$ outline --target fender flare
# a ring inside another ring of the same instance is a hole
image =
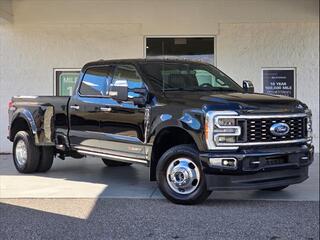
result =
[[[10,127],[10,139],[12,136],[11,137],[12,126],[13,126],[15,121],[19,118],[20,118],[24,119],[27,123],[33,135],[36,135],[38,131],[38,129],[36,125],[35,121],[31,112],[24,108],[20,108],[22,109],[18,109],[14,114],[12,118],[12,123]]]
[[[155,119],[150,127],[150,134],[148,138],[147,142],[153,144],[159,135],[162,131],[168,128],[178,128],[184,131],[193,138],[193,139],[197,146],[199,150],[203,150],[207,147],[203,145],[203,141],[201,140],[203,128],[202,130],[202,124],[199,119],[198,119],[190,114],[190,112],[185,112],[178,118],[174,118],[172,115],[168,114],[163,114],[159,116]]]
[[[12,131],[14,124],[17,119],[22,119],[26,122],[34,140],[36,145],[44,145],[48,146],[48,145],[52,146],[54,145],[52,128],[51,124],[52,118],[54,115],[54,111],[52,106],[45,106],[41,107],[41,114],[39,109],[32,113],[31,111],[25,108],[17,109],[17,111],[13,114],[12,118],[12,122],[10,128],[10,139],[13,139],[14,136],[12,136]],[[35,120],[34,114],[39,117],[38,121]]]

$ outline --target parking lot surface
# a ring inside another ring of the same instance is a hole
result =
[[[12,155],[0,155],[0,198],[129,198],[152,199],[162,199],[163,197],[157,188],[156,183],[149,181],[149,168],[138,164],[126,167],[117,167],[111,168],[105,166],[101,159],[88,157],[89,158],[77,159],[68,158],[65,160],[55,159],[52,169],[48,173],[34,174],[19,174],[15,169],[12,160]],[[315,160],[310,168],[309,179],[300,184],[290,186],[286,189],[279,192],[257,191],[236,191],[214,192],[209,198],[214,199],[245,200],[275,200],[298,201],[319,201],[319,155],[317,154]]]
[[[13,200],[9,203],[0,203],[0,239],[130,239],[229,239],[279,240],[284,239],[315,240],[319,239],[319,202],[289,201],[255,201],[209,200],[202,205],[190,206],[175,205],[163,199],[103,199],[96,200],[94,206],[89,199],[23,199]],[[60,213],[53,213],[46,210],[38,210],[41,206],[44,209],[59,209]],[[65,216],[70,211],[74,212],[77,216]],[[82,213],[85,208],[92,209],[87,213]],[[17,206],[23,202],[25,207]],[[31,208],[30,205],[38,209]],[[79,213],[75,212],[77,208]]]
[[[208,200],[201,205],[191,206],[175,205],[165,199],[158,190],[155,182],[149,182],[148,175],[148,168],[138,165],[127,167],[110,168],[105,166],[100,159],[92,158],[60,160],[56,159],[52,169],[46,174],[18,174],[14,168],[11,155],[0,155],[0,239],[142,239],[264,239],[268,240],[289,239],[297,239],[314,240],[319,239],[319,159],[318,155],[310,170],[310,178],[303,183],[291,186],[280,192],[256,191],[214,192]]]

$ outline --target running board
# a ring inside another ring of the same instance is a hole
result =
[[[93,152],[90,151],[77,149],[76,151],[79,153],[86,155],[96,156],[106,158],[112,160],[125,162],[134,163],[140,163],[146,165],[148,164],[148,161],[146,160],[132,158],[128,157],[118,156],[108,154]]]

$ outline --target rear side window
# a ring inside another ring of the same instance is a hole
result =
[[[106,96],[108,93],[109,87],[112,79],[113,71],[113,67],[111,66],[103,66],[101,67],[95,67],[89,68],[86,72],[84,76],[80,87],[80,91],[79,91],[81,95],[90,96]]]

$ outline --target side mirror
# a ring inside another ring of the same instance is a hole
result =
[[[248,80],[244,80],[243,83],[243,90],[244,88],[245,92],[250,93],[254,93],[254,86],[252,82]]]
[[[109,94],[113,99],[121,101],[127,101],[128,99],[128,82],[125,80],[119,80],[114,83],[114,84],[110,86],[110,89]]]

